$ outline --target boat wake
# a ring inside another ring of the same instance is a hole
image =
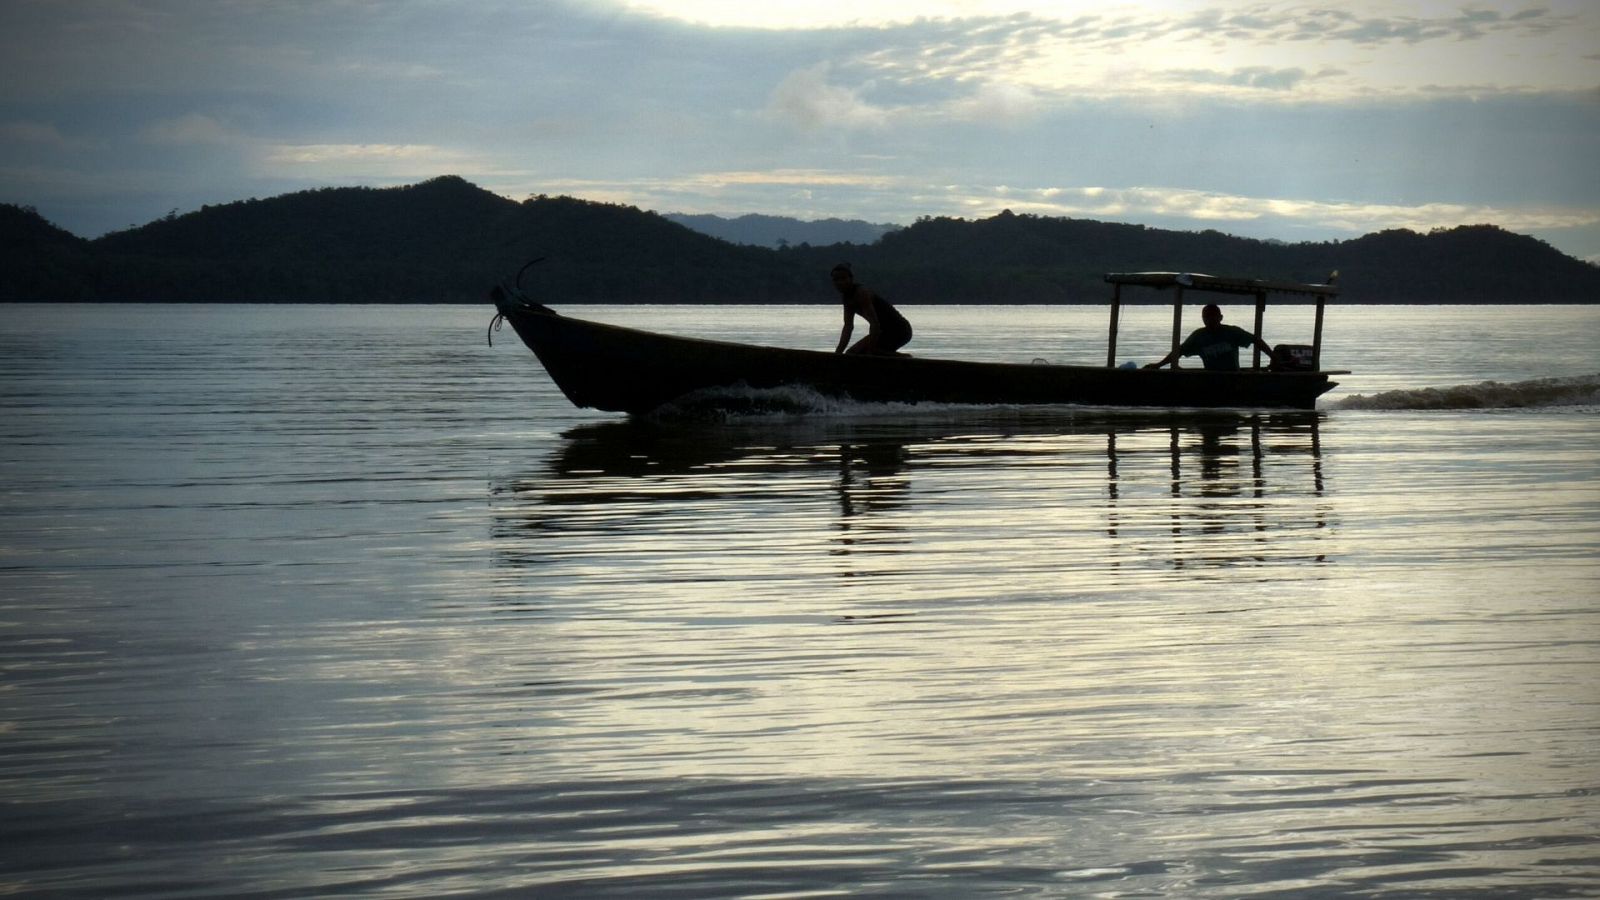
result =
[[[973,412],[975,407],[954,404],[867,402],[829,396],[800,384],[767,389],[738,385],[697,391],[653,411],[646,418],[652,421],[698,423],[779,422],[800,419],[846,420],[864,418],[920,418]],[[1393,390],[1370,395],[1352,395],[1329,403],[1324,409],[1367,410],[1456,410],[1546,408],[1600,406],[1600,374],[1505,383],[1493,381],[1444,387]],[[1056,409],[1084,409],[1070,405]],[[991,407],[992,412],[1006,407]]]
[[[1600,406],[1600,374],[1594,375],[1536,379],[1511,383],[1490,381],[1449,387],[1394,390],[1371,395],[1351,395],[1329,405],[1333,409],[1394,410],[1439,410],[1494,409]]]
[[[780,421],[791,418],[816,418],[841,419],[859,416],[879,416],[897,409],[920,412],[928,412],[929,404],[869,403],[828,396],[804,385],[791,385],[774,388],[754,388],[743,385],[698,390],[652,411],[647,418],[657,421],[698,422],[734,422],[746,420]]]

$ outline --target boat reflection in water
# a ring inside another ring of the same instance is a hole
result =
[[[1326,528],[1328,523],[1320,437],[1321,413],[1283,415],[1203,416],[1181,425],[1173,421],[1167,424],[1170,494],[1174,501],[1169,511],[1170,534],[1178,541],[1189,531],[1215,536],[1237,529],[1251,534],[1261,554],[1249,558],[1263,562],[1271,552],[1272,535],[1278,529]],[[1108,496],[1115,501],[1119,492],[1117,433],[1107,434]],[[1289,462],[1297,458],[1303,463],[1274,491],[1268,480],[1268,462]],[[1118,514],[1113,506],[1108,515],[1114,536]],[[1278,503],[1279,495],[1310,502]],[[1225,562],[1231,557],[1226,552],[1210,561]],[[1325,563],[1324,552],[1310,558]],[[1184,566],[1186,558],[1179,556],[1174,563]]]
[[[574,428],[543,470],[496,487],[498,561],[511,566],[555,566],[577,576],[573,564],[624,563],[637,577],[676,578],[714,566],[750,577],[910,577],[911,569],[883,557],[910,554],[921,578],[940,568],[953,578],[1001,565],[1044,572],[1056,567],[1112,572],[1134,568],[1325,561],[1328,520],[1318,412],[1100,411],[1061,407],[832,418],[764,419],[704,425],[633,420]],[[819,554],[833,562],[818,569]]]

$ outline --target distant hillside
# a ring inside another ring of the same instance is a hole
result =
[[[755,214],[747,214],[732,219],[716,215],[669,213],[663,217],[701,233],[732,243],[767,247],[775,249],[806,244],[821,246],[840,244],[870,244],[903,226],[833,218],[811,221]]]
[[[450,175],[401,189],[333,188],[211,206],[87,242],[55,227],[28,208],[0,205],[0,300],[375,302],[484,302],[486,289],[537,255],[548,260],[530,272],[529,287],[554,304],[581,302],[834,302],[825,273],[836,261],[850,260],[862,280],[901,303],[1103,303],[1108,295],[1101,277],[1107,271],[1174,270],[1320,281],[1340,269],[1344,303],[1600,303],[1600,268],[1564,255],[1542,242],[1486,224],[1422,233],[1384,231],[1348,241],[1290,244],[1243,239],[1214,231],[1184,232],[1121,224],[1005,213],[983,220],[927,218],[868,243],[816,245],[804,241],[778,249],[730,244],[638,208],[543,195],[517,203]]]
[[[871,271],[874,283],[894,283],[897,296],[962,296],[994,302],[1099,302],[1106,294],[1102,274],[1111,271],[1189,271],[1321,282],[1339,270],[1343,303],[1600,303],[1600,267],[1569,257],[1539,240],[1490,225],[1463,226],[1421,234],[1407,230],[1383,231],[1347,241],[1286,243],[1240,238],[1215,231],[1185,232],[1083,220],[1014,215],[1008,211],[984,220],[926,219],[856,252],[857,271]],[[833,251],[807,252],[815,267],[827,262]]]

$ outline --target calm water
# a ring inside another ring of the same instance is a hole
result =
[[[776,414],[638,422],[569,407],[508,328],[486,347],[487,307],[0,306],[0,895],[31,896],[951,897],[1600,896],[1600,308],[1339,308],[1329,315],[1327,364],[1355,370],[1315,413],[1276,414],[874,407],[768,395]],[[910,309],[919,354],[1103,362],[1101,309]],[[832,304],[808,309],[584,308],[585,316],[692,334],[830,349],[838,332]],[[1156,359],[1169,326],[1165,310],[1130,312],[1121,343],[1127,359]],[[1307,338],[1308,310],[1269,311],[1269,340]]]

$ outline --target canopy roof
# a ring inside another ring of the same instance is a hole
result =
[[[1254,295],[1264,292],[1297,293],[1326,297],[1336,297],[1340,289],[1333,284],[1310,284],[1279,280],[1218,276],[1196,273],[1155,272],[1107,273],[1104,277],[1107,282],[1119,285],[1136,285],[1162,289],[1180,286],[1187,290],[1195,290],[1233,294]],[[1330,276],[1330,283],[1338,276],[1336,272]]]

